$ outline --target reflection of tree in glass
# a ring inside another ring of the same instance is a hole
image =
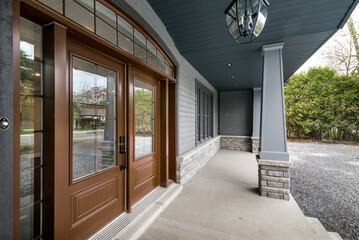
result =
[[[73,98],[73,102],[79,105],[81,105],[106,106],[107,94],[107,88],[101,87],[92,87],[88,90],[84,91],[77,94],[74,94]]]
[[[24,51],[25,50],[20,50],[20,77],[21,81],[20,83],[21,89],[21,93],[30,94],[34,93],[35,87],[35,81],[40,81],[40,76],[35,76],[34,73],[34,65],[36,64],[34,60],[29,57],[31,56]]]
[[[135,93],[135,118],[136,134],[148,135],[152,135],[152,91],[147,90],[140,88],[136,88]]]

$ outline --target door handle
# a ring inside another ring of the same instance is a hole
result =
[[[125,163],[120,165],[120,170],[122,171],[126,169],[127,169],[128,160],[127,155],[126,147],[124,143],[123,145],[120,145],[120,154],[125,154]]]

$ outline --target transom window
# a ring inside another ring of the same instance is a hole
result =
[[[104,39],[138,58],[166,74],[173,77],[173,67],[170,63],[164,56],[158,48],[135,27],[125,19],[103,4],[98,1],[92,0],[37,0],[39,1],[85,28],[93,32]]]
[[[197,102],[196,106],[196,143],[199,143],[204,140],[208,138],[213,137],[213,94],[206,88],[198,82],[196,84],[196,98]]]

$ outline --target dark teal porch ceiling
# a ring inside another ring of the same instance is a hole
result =
[[[343,25],[358,2],[354,0],[269,0],[268,16],[265,28],[257,40],[251,43],[241,45],[235,42],[226,28],[224,11],[232,0],[147,0],[165,25],[181,54],[218,90],[222,91],[260,87],[262,76],[262,64],[261,47],[268,44],[284,42],[283,56],[284,78],[287,79],[339,28]],[[229,68],[226,63],[233,63]]]

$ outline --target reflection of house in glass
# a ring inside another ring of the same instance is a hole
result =
[[[106,115],[106,106],[84,104],[79,107],[77,112],[74,111],[74,121],[73,125],[74,129],[103,129],[105,125]],[[76,117],[75,114],[79,114]]]

